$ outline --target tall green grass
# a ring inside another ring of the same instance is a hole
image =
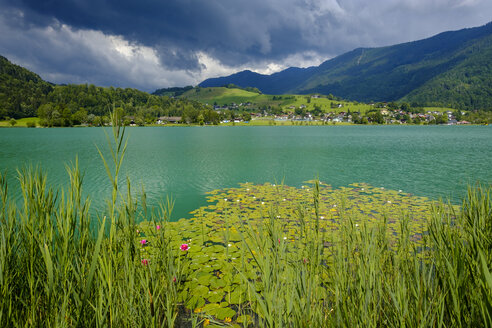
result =
[[[5,176],[0,175],[0,327],[21,327],[30,326],[53,327],[173,327],[177,323],[179,309],[177,299],[177,284],[172,277],[180,277],[179,257],[176,250],[169,249],[165,228],[156,231],[160,237],[155,248],[159,250],[152,259],[147,259],[136,245],[136,222],[148,216],[139,208],[146,210],[145,204],[140,204],[132,198],[129,182],[126,195],[122,195],[118,175],[125,149],[124,130],[117,126],[118,117],[113,117],[113,136],[108,139],[110,156],[108,161],[102,156],[113,190],[105,216],[94,218],[89,213],[90,201],[82,196],[82,178],[77,161],[67,168],[70,183],[67,190],[55,190],[47,186],[47,177],[40,169],[30,168],[19,171],[19,180],[22,191],[23,204],[19,206],[9,197],[8,186]],[[170,208],[162,207],[160,211],[150,213],[151,220],[166,221]],[[90,227],[93,220],[98,222],[96,229]]]
[[[254,254],[254,260],[258,267],[258,278],[255,282],[243,276],[249,284],[251,316],[255,318],[255,325],[263,327],[341,327],[474,327],[491,326],[491,243],[492,223],[491,188],[476,187],[469,190],[460,213],[453,213],[444,205],[434,209],[434,214],[424,235],[424,246],[416,246],[409,236],[408,218],[402,217],[400,223],[400,233],[396,244],[390,237],[385,222],[371,228],[363,224],[354,224],[349,217],[341,216],[339,231],[322,233],[317,229],[318,216],[308,219],[303,211],[299,211],[299,234],[303,237],[304,246],[292,250],[282,239],[283,227],[274,212],[257,230],[248,224],[247,233],[251,242],[246,246]],[[315,187],[313,206],[316,212],[318,200]]]
[[[245,272],[244,265],[238,265],[234,274],[239,276],[247,292],[230,323],[241,326],[275,327],[382,327],[479,327],[492,325],[492,224],[491,187],[478,186],[469,189],[460,211],[455,213],[445,204],[435,207],[433,217],[423,230],[423,245],[414,243],[409,231],[409,219],[402,214],[397,241],[390,236],[385,222],[372,226],[354,223],[348,215],[341,214],[338,230],[322,230],[319,224],[319,188],[314,184],[312,210],[299,206],[297,231],[302,245],[286,242],[284,224],[273,207],[268,218],[259,222],[244,220],[235,228],[242,234],[242,251],[251,254],[256,272]],[[47,177],[40,168],[27,168],[18,171],[23,201],[20,205],[9,197],[9,186],[4,175],[0,175],[0,327],[182,327],[207,325],[230,325],[226,322],[194,313],[184,305],[191,304],[192,292],[187,300],[180,299],[181,288],[190,272],[186,256],[173,243],[167,220],[173,204],[169,201],[158,209],[147,209],[143,191],[140,200],[132,197],[130,182],[118,176],[126,147],[125,132],[118,125],[119,118],[114,115],[112,133],[108,138],[108,150],[99,150],[112,188],[105,213],[91,217],[90,199],[83,197],[83,180],[77,161],[66,167],[70,183],[66,189],[56,190],[48,186]],[[151,253],[137,231],[140,220],[151,220],[154,226]]]

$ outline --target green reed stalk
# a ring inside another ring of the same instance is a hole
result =
[[[470,188],[460,211],[454,212],[445,203],[435,206],[431,220],[422,228],[423,244],[416,247],[410,234],[410,216],[402,213],[396,242],[388,234],[388,224],[385,217],[375,226],[354,222],[341,200],[337,230],[324,230],[320,224],[322,203],[319,197],[319,183],[314,183],[312,208],[300,205],[297,212],[299,224],[295,228],[293,241],[284,239],[286,226],[275,207],[270,209],[268,216],[259,223],[242,220],[238,211],[226,221],[225,243],[230,242],[230,222],[241,221],[235,228],[242,236],[242,253],[250,252],[255,272],[246,272],[246,259],[242,256],[236,270],[247,290],[247,300],[236,308],[238,315],[246,314],[252,317],[252,324],[243,323],[243,327],[486,327],[492,325],[492,188],[484,186]],[[83,179],[77,159],[67,169],[70,184],[64,189],[52,189],[47,182],[47,176],[38,167],[18,170],[18,179],[22,193],[22,201],[19,205],[11,199],[5,175],[0,174],[0,327],[160,327],[199,326],[206,318],[184,309],[180,295],[190,269],[190,259],[176,247],[168,221],[173,204],[169,199],[157,212],[147,207],[144,188],[140,199],[133,197],[130,181],[126,179],[126,196],[121,191],[120,174],[127,143],[124,129],[119,127],[118,114],[114,114],[112,139],[108,136],[109,158],[99,150],[113,189],[105,212],[100,214],[94,226],[90,213],[90,200],[83,197]],[[137,222],[148,219],[153,230],[147,233],[153,236],[152,252],[141,241],[148,237],[137,234]]]
[[[489,326],[492,316],[491,231],[492,225],[490,187],[470,189],[461,213],[455,213],[443,204],[438,207],[424,232],[423,246],[418,247],[411,241],[409,225],[411,218],[402,213],[397,243],[390,242],[386,218],[379,224],[371,228],[364,224],[356,224],[342,213],[338,230],[325,233],[321,240],[317,227],[316,188],[313,193],[314,198],[313,207],[315,219],[307,219],[301,206],[299,212],[299,243],[292,246],[278,246],[276,236],[281,236],[283,228],[271,216],[257,227],[247,223],[243,243],[252,255],[258,270],[258,278],[254,282],[239,270],[243,280],[249,284],[249,301],[252,305],[252,312],[257,326],[278,327],[284,326],[297,327],[350,327],[357,326],[372,327],[389,326],[398,327]],[[331,244],[321,256],[315,243],[323,240],[331,240]]]
[[[55,190],[47,185],[47,176],[38,168],[28,168],[17,171],[22,193],[22,203],[20,207],[9,198],[9,190],[5,176],[0,173],[0,327],[46,326],[53,327],[125,327],[146,326],[173,327],[177,317],[179,305],[177,299],[179,284],[173,281],[173,277],[181,277],[176,267],[178,254],[170,248],[164,222],[162,230],[162,238],[155,256],[144,265],[141,261],[144,256],[136,246],[136,222],[148,217],[144,190],[141,199],[141,205],[132,197],[130,184],[127,180],[127,196],[122,198],[118,182],[126,146],[124,129],[119,127],[116,113],[113,118],[113,141],[108,137],[111,161],[102,160],[113,188],[107,212],[94,228],[90,214],[90,200],[82,196],[83,174],[81,176],[77,158],[67,169],[69,184],[67,189]],[[157,221],[154,212],[150,218],[155,222],[167,219],[172,206],[168,203],[162,206],[165,210]]]

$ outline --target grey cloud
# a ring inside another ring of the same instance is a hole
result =
[[[87,78],[94,74],[105,80],[101,72],[106,72],[108,80],[115,77],[108,72],[121,72],[120,66],[82,40],[72,37],[63,41],[65,46],[58,40],[46,40],[57,45],[51,49],[63,49],[63,58],[38,44],[32,31],[68,26],[75,31],[99,31],[106,35],[118,36],[135,45],[154,49],[161,69],[177,76],[162,78],[188,83],[204,72],[211,74],[199,59],[202,52],[227,67],[257,67],[271,63],[282,64],[302,53],[308,53],[327,58],[360,47],[369,47],[393,44],[428,37],[442,31],[486,24],[491,18],[492,0],[315,0],[209,0],[205,1],[191,0],[108,0],[104,1],[96,0],[0,0],[4,23],[6,27],[21,34],[20,38],[31,45],[22,45],[12,39],[8,48],[5,38],[1,39],[0,49],[6,49],[24,61],[34,63],[47,71],[51,68],[71,67],[74,73],[82,70],[72,67],[74,62],[85,70]],[[47,55],[41,61],[39,53]],[[82,42],[84,49],[77,49]],[[151,76],[150,80],[160,80]],[[15,51],[22,48],[25,52]]]
[[[99,31],[89,30],[75,30],[66,25],[58,24],[42,28],[32,28],[28,30],[16,30],[5,24],[0,16],[0,28],[4,33],[0,33],[0,53],[12,61],[37,73],[44,79],[56,83],[91,83],[103,86],[132,87],[147,91],[153,91],[159,86],[183,85],[197,82],[192,75],[182,70],[168,70],[160,64],[150,48],[143,49],[122,39],[106,35]]]

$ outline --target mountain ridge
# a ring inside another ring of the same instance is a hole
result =
[[[492,70],[487,69],[482,72],[474,70],[472,75],[476,78],[466,82],[464,76],[470,75],[470,67],[475,67],[474,62],[480,62],[487,67],[491,65],[492,57],[487,55],[492,52],[492,22],[483,26],[443,32],[428,38],[389,46],[373,48],[357,48],[326,61],[318,66],[306,68],[291,68],[269,75],[264,75],[248,71],[239,72],[229,76],[204,80],[199,86],[204,87],[219,86],[230,83],[243,87],[256,87],[264,93],[275,94],[295,93],[300,94],[320,93],[327,94],[334,94],[345,99],[361,101],[396,101],[403,100],[423,103],[437,103],[459,107],[470,107],[474,109],[492,108],[492,96],[480,90],[481,86],[476,80],[488,87],[492,82]],[[438,88],[439,83],[445,87],[460,85],[460,83],[466,84],[465,88],[450,93]],[[425,88],[431,86],[432,92]],[[452,75],[456,81],[450,81]]]

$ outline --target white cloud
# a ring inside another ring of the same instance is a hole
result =
[[[207,78],[228,75],[238,71],[247,69],[266,74],[270,74],[292,66],[304,67],[318,65],[322,62],[323,57],[312,51],[308,51],[291,55],[281,61],[266,60],[238,66],[227,66],[204,52],[199,51],[195,54],[202,69],[198,71],[178,70],[171,70],[163,66],[157,52],[154,48],[131,42],[118,35],[108,35],[100,31],[85,29],[76,30],[67,25],[55,21],[49,26],[43,28],[35,27],[24,31],[12,29],[0,20],[0,28],[8,33],[0,34],[0,52],[16,63],[28,68],[37,73],[46,80],[56,83],[91,83],[104,86],[133,87],[148,91],[152,91],[161,87],[195,85]],[[20,49],[15,49],[14,45],[22,45]]]
[[[162,87],[196,84],[207,78],[226,75],[245,69],[270,74],[291,66],[302,67],[317,65],[334,56],[358,47],[372,47],[388,45],[424,38],[443,31],[481,25],[489,21],[492,8],[492,0],[253,0],[249,2],[213,0],[189,5],[189,1],[175,0],[156,2],[153,10],[140,6],[138,13],[129,6],[93,0],[86,0],[83,7],[77,0],[67,0],[57,5],[46,3],[42,11],[34,0],[5,5],[5,0],[0,0],[0,54],[56,83],[91,83],[107,86],[135,87],[147,91]],[[73,13],[74,6],[80,9],[75,20]],[[122,4],[129,0],[121,0]]]
[[[31,28],[27,30],[19,30],[13,29],[0,20],[0,29],[6,33],[0,33],[0,52],[12,61],[33,71],[46,80],[56,83],[91,83],[104,86],[133,87],[148,91],[152,91],[159,87],[192,84],[198,84],[197,76],[184,70],[172,70],[166,69],[161,65],[156,52],[153,48],[129,42],[121,36],[103,34],[99,31],[84,29],[76,30],[66,25],[55,22],[51,25],[43,28]]]

